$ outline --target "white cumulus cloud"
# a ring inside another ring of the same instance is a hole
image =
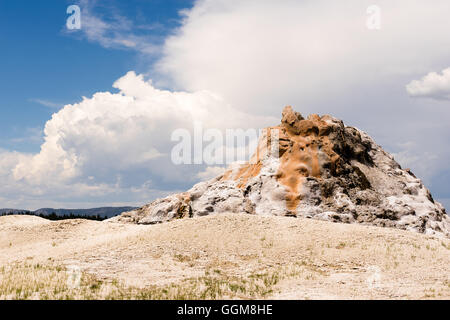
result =
[[[23,197],[37,197],[53,199],[60,190],[74,189],[67,194],[67,199],[72,198],[77,194],[107,196],[121,191],[120,199],[125,199],[131,194],[134,200],[139,193],[142,197],[140,201],[148,201],[148,191],[157,191],[172,190],[180,186],[190,185],[197,181],[196,172],[202,169],[189,166],[175,166],[170,160],[170,152],[175,143],[171,141],[171,134],[175,129],[182,128],[192,130],[194,122],[201,122],[204,128],[214,128],[218,129],[260,127],[273,123],[273,119],[266,117],[251,116],[232,107],[217,95],[207,91],[190,92],[174,92],[157,89],[141,75],[130,72],[113,84],[119,93],[99,92],[89,98],[85,98],[79,103],[65,106],[46,123],[44,131],[44,141],[38,154],[26,154],[4,151],[0,153],[0,177],[4,183],[0,187],[0,192],[7,189],[11,192],[20,190]]]
[[[441,74],[434,72],[430,72],[420,80],[414,80],[409,83],[406,87],[408,94],[413,97],[425,97],[434,99],[439,100],[450,100],[450,68],[448,68],[443,70]]]

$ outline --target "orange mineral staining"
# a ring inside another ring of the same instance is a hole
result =
[[[280,164],[277,176],[278,181],[287,188],[287,192],[286,199],[287,209],[294,213],[298,206],[301,200],[301,189],[303,180],[308,177],[321,178],[321,164],[319,161],[319,152],[321,152],[326,161],[332,168],[335,162],[339,160],[339,156],[333,151],[333,146],[327,135],[331,130],[330,125],[326,122],[327,116],[321,117],[315,114],[309,116],[308,119],[304,119],[298,112],[293,111],[291,107],[287,106],[283,111],[283,115],[281,129],[283,133],[280,137],[280,141],[289,141],[289,143],[280,144]]]
[[[321,178],[322,167],[325,163],[332,173],[336,170],[337,164],[340,158],[333,150],[333,144],[328,136],[332,129],[331,125],[326,121],[331,118],[328,116],[321,117],[315,114],[311,115],[305,120],[300,113],[296,112],[289,105],[283,109],[281,125],[274,127],[268,128],[265,134],[261,138],[254,156],[251,161],[234,170],[228,170],[221,179],[237,181],[239,188],[244,188],[249,180],[260,173],[262,166],[262,159],[271,151],[271,139],[273,130],[278,130],[279,166],[276,177],[280,184],[286,187],[286,206],[289,211],[294,214],[301,200],[301,194],[302,182],[308,177]],[[321,156],[319,162],[319,153]]]

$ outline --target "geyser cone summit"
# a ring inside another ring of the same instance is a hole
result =
[[[186,192],[159,199],[139,209],[125,213],[113,219],[117,221],[147,224],[162,222],[174,219],[228,212],[264,215],[293,216],[348,223],[359,223],[378,226],[392,227],[424,233],[450,236],[450,220],[441,204],[434,201],[430,193],[421,182],[411,171],[402,169],[392,156],[375,143],[365,132],[352,127],[345,126],[342,121],[327,115],[321,117],[314,114],[305,119],[289,106],[283,110],[281,125],[267,128],[260,138],[256,152],[248,163],[232,166],[222,175],[206,182],[199,183]]]

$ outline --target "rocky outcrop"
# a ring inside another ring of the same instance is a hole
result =
[[[401,168],[399,164],[364,132],[356,128],[345,126],[342,121],[327,115],[321,117],[314,114],[304,118],[290,107],[283,109],[281,125],[267,128],[261,136],[256,152],[248,163],[232,166],[222,175],[212,180],[197,184],[189,191],[157,200],[139,209],[124,213],[114,219],[118,221],[146,224],[168,221],[173,219],[214,214],[225,212],[301,217],[348,223],[358,223],[397,228],[429,234],[450,236],[450,220],[441,204],[434,201],[430,193],[421,182],[410,170]]]

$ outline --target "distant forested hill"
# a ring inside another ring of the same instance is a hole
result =
[[[90,217],[99,218],[95,220],[101,220],[105,218],[110,218],[117,215],[121,214],[123,212],[133,210],[137,207],[126,207],[104,207],[88,209],[65,209],[43,208],[33,211],[18,209],[0,209],[0,215],[23,214],[37,215],[37,216],[53,218],[61,218],[65,217],[69,218],[72,217],[81,218],[85,217],[88,218]]]

